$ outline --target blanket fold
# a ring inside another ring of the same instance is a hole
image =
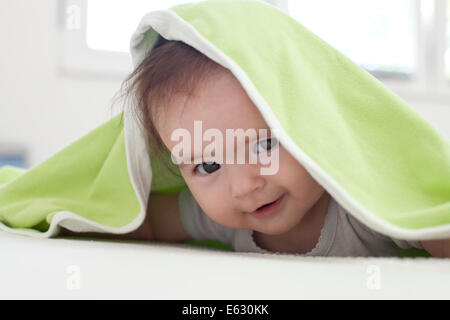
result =
[[[159,38],[183,41],[231,71],[241,84],[281,143],[330,194],[350,213],[372,229],[397,239],[414,240],[450,238],[450,141],[406,103],[367,72],[281,10],[257,0],[210,0],[194,3],[188,3],[149,13],[142,18],[130,41],[130,52],[135,69],[149,53]],[[153,156],[142,130],[126,108],[123,113],[116,116],[40,164],[26,171],[16,171],[9,167],[0,170],[0,230],[38,237],[50,237],[58,234],[59,225],[74,231],[125,233],[135,230],[144,221],[149,192],[176,192],[187,186],[182,178],[173,176],[158,158]]]

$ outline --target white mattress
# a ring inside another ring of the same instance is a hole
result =
[[[303,299],[450,299],[450,259],[428,258],[349,258],[303,257],[291,255],[271,255],[267,254],[226,252],[184,244],[148,243],[113,240],[37,239],[0,232],[1,274],[0,299],[214,299],[274,299],[278,300]]]

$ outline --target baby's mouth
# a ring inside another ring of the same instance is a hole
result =
[[[275,201],[268,203],[262,206],[257,209],[258,210],[265,207],[269,206],[275,202],[276,200]]]
[[[273,201],[271,202],[269,202],[257,208],[254,212],[255,212],[263,208],[270,206],[279,200],[283,195],[283,194],[281,195]]]
[[[279,211],[280,207],[281,204],[286,194],[282,194],[281,196],[274,201],[267,203],[266,204],[259,207],[259,208],[252,212],[250,214],[256,218],[260,219],[265,218],[271,216],[275,214]]]

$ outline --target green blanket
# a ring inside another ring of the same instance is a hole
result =
[[[351,214],[372,229],[398,239],[415,240],[450,238],[450,141],[407,104],[371,75],[282,11],[263,2],[250,0],[212,0],[179,5],[166,10],[151,12],[143,17],[131,40],[131,54],[134,67],[138,66],[161,36],[170,40],[180,40],[192,46],[229,70],[235,75],[270,127],[279,133],[278,140],[331,195]],[[27,172],[8,167],[0,171],[0,230],[38,237],[51,237],[58,234],[60,225],[76,231],[127,233],[137,228],[144,220],[149,192],[176,192],[187,186],[183,180],[172,175],[159,159],[154,157],[144,136],[127,109]]]

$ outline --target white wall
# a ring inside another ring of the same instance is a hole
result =
[[[42,0],[38,1],[22,0],[2,0],[0,4],[0,113],[0,145],[26,146],[28,150],[28,167],[36,165],[103,122],[110,118],[110,108],[112,97],[120,87],[121,79],[114,79],[89,75],[68,76],[59,74],[56,63],[59,47],[57,32],[57,0]]]
[[[1,96],[0,107],[0,145],[26,146],[28,150],[28,167],[34,166],[110,118],[110,108],[114,94],[119,90],[122,79],[88,75],[69,76],[59,74],[56,61],[59,48],[57,33],[57,0],[2,0],[0,6],[0,92]],[[399,94],[446,135],[450,138],[450,99],[439,99],[435,97],[418,98]]]

